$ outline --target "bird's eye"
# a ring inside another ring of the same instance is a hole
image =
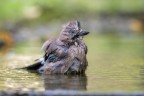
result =
[[[49,54],[48,57],[48,61],[50,62],[54,62],[56,59],[56,55],[52,54]]]
[[[74,34],[75,32],[75,30],[72,30],[71,33]]]

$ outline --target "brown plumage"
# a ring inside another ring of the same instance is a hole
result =
[[[89,33],[90,32],[82,31],[79,21],[71,21],[65,25],[58,38],[54,38],[47,41],[43,44],[42,49],[44,53],[44,54],[43,58],[38,60],[37,65],[40,64],[42,65],[38,67],[40,68],[37,68],[40,73],[49,74],[81,74],[85,73],[85,71],[87,67],[88,64],[86,56],[87,52],[87,47],[84,42],[82,42],[80,38],[81,38]],[[25,69],[31,69],[32,67],[33,66],[29,67],[30,66],[23,68]]]

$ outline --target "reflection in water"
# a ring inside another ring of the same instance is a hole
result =
[[[42,76],[44,80],[44,84],[45,90],[61,89],[72,90],[86,90],[87,88],[86,89],[87,83],[87,79],[86,75],[75,75],[77,76],[69,75],[44,75]]]

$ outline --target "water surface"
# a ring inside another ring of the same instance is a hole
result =
[[[73,90],[81,90],[89,92],[103,92],[124,91],[131,91],[129,92],[138,91],[143,91],[144,89],[144,42],[143,38],[131,38],[119,39],[115,38],[95,37],[89,37],[91,38],[86,38],[85,41],[87,43],[89,51],[87,56],[89,64],[88,69],[87,67],[86,75],[78,76],[56,75],[51,75],[47,76],[41,75],[36,74],[22,70],[14,70],[14,68],[22,67],[30,64],[41,55],[40,50],[39,52],[40,46],[23,46],[23,52],[15,53],[10,55],[2,56],[1,55],[0,63],[1,67],[0,68],[0,90],[29,90],[33,89],[38,90],[60,89]]]

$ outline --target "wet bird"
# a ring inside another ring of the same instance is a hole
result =
[[[44,56],[36,61],[36,63],[26,67],[22,68],[23,69],[32,70],[36,70],[40,73],[45,74],[84,74],[86,69],[88,65],[87,59],[86,57],[87,51],[87,47],[83,41],[82,43],[82,38],[86,35],[90,33],[86,31],[83,31],[81,28],[80,22],[78,21],[70,21],[64,26],[60,34],[57,38],[53,38],[49,40],[48,40],[43,44],[42,49],[44,53]]]

